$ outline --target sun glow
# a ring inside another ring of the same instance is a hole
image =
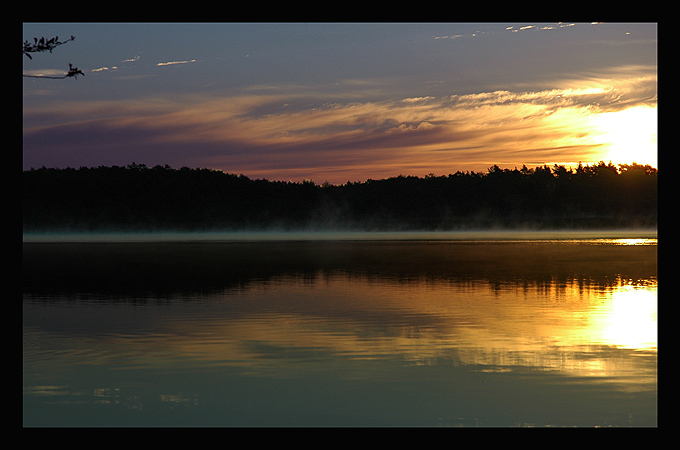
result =
[[[656,106],[638,106],[615,112],[601,113],[596,116],[594,125],[600,134],[597,138],[597,143],[602,145],[602,152],[599,159],[606,162],[610,161],[615,164],[623,164],[635,162],[639,164],[648,164],[657,168],[657,130],[658,122]]]
[[[657,346],[657,293],[656,286],[632,286],[623,286],[613,293],[611,301],[606,304],[607,310],[598,324],[601,328],[602,338],[606,341],[621,348],[644,349],[656,350]]]

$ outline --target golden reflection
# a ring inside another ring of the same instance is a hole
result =
[[[634,238],[630,239],[613,239],[611,243],[618,245],[656,245],[658,241],[657,239],[641,238]]]
[[[620,348],[626,348],[640,350],[657,350],[657,294],[656,287],[628,285],[619,287],[611,292],[607,301],[601,308],[598,318],[593,325],[593,334],[598,335],[604,343]]]
[[[138,375],[154,381],[173,377],[218,377],[222,380],[245,377],[250,381],[325,379],[353,384],[407,381],[402,377],[428,373],[440,380],[473,380],[479,389],[478,379],[528,380],[531,385],[572,386],[595,386],[621,393],[655,393],[657,385],[657,264],[656,239],[648,243],[640,235],[616,236],[622,239],[598,239],[590,236],[579,244],[560,241],[447,243],[442,242],[314,245],[315,253],[307,246],[226,246],[231,256],[240,248],[247,254],[228,264],[201,247],[201,258],[186,258],[207,263],[188,269],[193,279],[208,280],[210,289],[139,299],[117,294],[109,301],[81,294],[49,301],[24,299],[23,355],[24,399],[45,398],[52,404],[87,401],[139,409],[148,394],[128,394]],[[187,383],[187,389],[161,383],[155,399],[168,408],[199,407],[209,403]],[[274,259],[281,249],[289,271],[259,270],[264,250]],[[220,284],[197,275],[211,267],[219,267]],[[231,269],[245,265],[252,277],[229,278]],[[87,386],[72,388],[73,379],[89,381]],[[310,270],[307,260],[326,261]],[[111,370],[121,375],[120,382],[108,377]],[[106,380],[89,382],[105,372]],[[452,381],[452,389],[468,389]],[[295,265],[290,259],[297,256],[302,263]]]
[[[92,349],[90,363],[95,364],[100,354],[103,364],[110,364],[111,354],[122,355],[128,366],[140,365],[148,368],[173,367],[187,363],[218,367],[225,366],[239,367],[254,375],[298,370],[302,360],[307,371],[333,360],[377,360],[396,357],[409,365],[431,365],[443,362],[475,367],[481,371],[504,372],[523,367],[584,377],[601,377],[610,381],[623,374],[645,372],[653,384],[655,377],[654,369],[637,367],[648,362],[648,358],[621,358],[621,351],[657,352],[656,280],[629,281],[619,279],[606,286],[582,280],[495,284],[481,280],[472,280],[468,283],[452,283],[448,280],[424,279],[401,281],[374,279],[353,275],[318,276],[315,280],[283,278],[267,286],[260,286],[241,293],[242,301],[257,308],[246,316],[236,317],[228,312],[199,317],[195,320],[171,321],[162,333],[135,338],[133,343],[129,336],[108,336],[97,351]],[[271,303],[271,296],[288,299],[282,303]],[[174,355],[148,359],[148,355]],[[234,302],[233,294],[223,301]],[[348,372],[346,376],[362,377]]]

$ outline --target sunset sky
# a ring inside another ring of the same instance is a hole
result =
[[[32,54],[33,60],[23,57],[23,75],[62,75],[71,63],[86,75],[62,80],[23,77],[23,168],[101,166],[138,164],[217,169],[254,178],[341,183],[401,175],[444,175],[465,170],[483,171],[495,164],[506,167],[607,162],[657,165],[657,25],[653,23],[560,23],[178,23],[128,23],[23,24],[23,41],[41,37],[77,38],[49,53]]]

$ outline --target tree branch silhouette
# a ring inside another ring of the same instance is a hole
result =
[[[75,39],[73,35],[70,38],[63,41],[59,41],[57,36],[47,40],[43,37],[39,38],[34,38],[32,44],[29,40],[24,41],[22,53],[27,57],[32,60],[30,53],[35,53],[49,51],[51,54],[53,49]],[[78,74],[85,76],[83,72],[69,63],[69,71],[62,76],[32,75],[28,75],[24,74],[23,77],[39,78],[62,79],[72,77],[77,78]]]

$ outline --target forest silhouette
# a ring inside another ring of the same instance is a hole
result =
[[[333,185],[329,183],[268,181],[211,169],[173,168],[167,165],[150,167],[143,164],[58,169],[50,168],[31,169],[23,171],[23,232],[56,231],[135,231],[338,230],[440,230],[481,229],[493,227],[537,229],[560,228],[613,228],[656,227],[658,214],[657,187],[658,170],[648,165],[626,164],[617,166],[601,162],[594,165],[580,165],[574,170],[563,166],[503,169],[495,164],[485,172],[468,171],[439,176],[432,174],[422,177],[401,175],[384,179]]]

